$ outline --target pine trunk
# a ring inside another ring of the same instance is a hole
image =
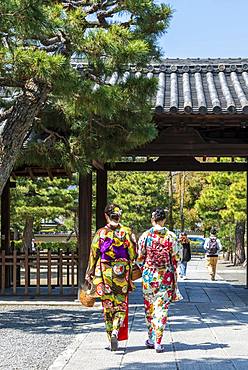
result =
[[[48,86],[44,85],[39,86],[30,80],[26,87],[25,93],[17,99],[13,106],[12,113],[6,121],[4,125],[0,139],[0,196],[5,185],[10,176],[24,141],[32,125],[35,118],[40,111],[47,98],[49,90]]]
[[[245,226],[245,222],[243,221],[241,221],[236,223],[235,231],[236,247],[235,258],[234,265],[240,265],[244,263],[245,259],[245,249],[244,244]]]
[[[24,251],[26,251],[31,252],[32,246],[33,233],[33,229],[34,217],[30,216],[28,216],[25,221],[25,225],[23,233],[23,239]]]

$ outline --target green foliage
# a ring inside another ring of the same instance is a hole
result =
[[[25,224],[25,220],[29,217],[34,217],[34,231],[39,232],[41,229],[41,224],[42,220],[53,220],[60,217],[63,224],[66,220],[72,218],[76,204],[77,196],[77,189],[68,189],[70,182],[68,179],[57,179],[51,180],[42,178],[38,178],[34,181],[23,179],[18,179],[16,183],[16,188],[11,191],[11,219],[12,227],[22,231]]]
[[[69,251],[70,252],[76,252],[77,248],[77,242],[75,241],[70,241],[68,242],[35,242],[35,249],[40,251],[51,250],[51,251],[56,253],[61,250],[65,252]],[[24,246],[23,245],[23,241],[21,240],[17,240],[19,241],[14,241],[14,246],[17,250],[21,250]]]
[[[185,230],[192,232],[196,230],[207,235],[214,225],[218,230],[218,235],[221,239],[225,250],[234,250],[235,244],[235,222],[246,221],[246,178],[244,173],[219,173],[186,173],[184,201]],[[35,231],[40,231],[41,219],[63,218],[63,227],[65,231],[75,229],[75,213],[77,206],[78,190],[77,186],[68,189],[68,185],[77,185],[77,180],[57,179],[52,180],[44,179],[38,179],[34,182],[30,180],[18,179],[17,188],[11,190],[12,197],[11,206],[11,218],[12,226],[22,231],[25,223],[25,218],[31,215],[35,217]],[[150,226],[150,220],[152,209],[158,205],[167,208],[169,204],[168,185],[168,172],[124,172],[108,171],[108,201],[118,203],[123,210],[122,223],[133,228],[138,235]],[[173,213],[175,224],[175,229],[180,230],[180,187],[178,181],[179,173],[175,173],[173,177]],[[93,176],[94,183],[93,190],[93,219],[95,211],[95,176]],[[37,192],[37,196],[28,196],[24,194],[31,194]]]
[[[222,216],[224,220],[232,218],[236,221],[245,221],[247,216],[246,213],[246,174],[244,173],[240,173],[236,174],[232,174],[232,183],[230,187],[230,191],[228,192],[228,196],[226,204],[228,209],[224,212],[222,212]]]
[[[220,223],[223,221],[241,221],[246,219],[246,187],[245,174],[241,173],[236,174],[224,172],[222,173],[214,173],[207,177],[208,185],[203,190],[199,199],[197,202],[197,208],[204,219],[207,226],[214,223]]]
[[[32,164],[62,165],[70,170],[87,171],[93,158],[103,161],[116,159],[131,149],[143,144],[156,136],[156,129],[152,121],[151,108],[151,100],[156,91],[157,81],[133,74],[132,65],[142,68],[154,58],[158,58],[160,53],[156,44],[158,36],[167,29],[172,12],[171,8],[165,4],[159,5],[153,0],[131,0],[75,2],[68,1],[60,2],[48,0],[0,0],[0,86],[15,88],[25,95],[27,86],[30,81],[38,86],[47,86],[50,90],[43,112],[38,112],[35,128],[23,152],[19,157],[19,165],[26,161]],[[72,67],[71,60],[77,56],[83,64],[79,70]],[[116,72],[119,76],[114,83],[110,80]],[[34,116],[30,121],[30,127],[34,121]],[[123,74],[128,70],[129,76]]]
[[[108,179],[108,199],[110,202],[114,202],[121,206],[123,210],[122,223],[128,225],[133,228],[138,234],[142,232],[146,229],[151,226],[151,214],[153,209],[157,206],[168,207],[168,191],[166,187],[167,174],[162,172],[134,172],[130,173],[126,172],[109,172]]]
[[[241,221],[246,221],[246,186],[245,173],[232,173],[224,172],[222,173],[213,173],[207,177],[207,184],[202,191],[200,197],[196,203],[196,207],[203,222],[204,228],[208,230],[213,226],[217,227],[219,231],[219,236],[222,238],[224,247],[228,250],[233,250],[235,243],[235,223]]]

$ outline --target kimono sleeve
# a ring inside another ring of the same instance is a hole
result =
[[[136,248],[136,239],[134,234],[130,231],[126,234],[126,238],[128,241],[128,252],[131,263],[132,262],[136,259],[137,255]]]
[[[100,238],[100,230],[98,230],[94,237],[92,241],[90,252],[89,261],[88,263],[87,274],[94,274],[96,263],[99,257],[100,248],[99,244]]]
[[[170,236],[172,244],[171,254],[172,264],[175,270],[177,269],[178,262],[180,258],[180,246],[175,235],[171,234]]]
[[[136,262],[140,267],[143,267],[145,263],[146,255],[146,247],[148,235],[146,231],[145,233],[144,232],[140,237],[138,243],[138,254]]]

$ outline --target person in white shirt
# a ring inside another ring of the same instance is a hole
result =
[[[216,229],[212,229],[210,235],[210,237],[205,239],[204,247],[206,254],[207,265],[211,280],[215,280],[216,271],[218,259],[219,254],[222,249],[222,246],[220,241],[217,237],[216,235],[217,233]]]

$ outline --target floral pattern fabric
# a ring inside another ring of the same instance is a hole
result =
[[[98,230],[92,242],[89,263],[87,273],[92,273],[94,277],[92,282],[96,289],[97,294],[101,298],[103,307],[106,329],[109,339],[113,330],[118,331],[124,321],[127,309],[127,296],[130,289],[130,264],[136,257],[136,247],[131,237],[131,232],[129,228],[120,225],[114,229],[107,225]]]
[[[178,252],[176,240],[176,236],[165,227],[152,227],[140,237],[138,245],[138,255],[137,262],[143,270],[142,278],[145,313],[149,339],[156,343],[160,344],[162,339],[164,330],[167,320],[168,314],[168,310],[170,303],[182,299],[177,287],[177,277],[176,273],[178,257]]]

